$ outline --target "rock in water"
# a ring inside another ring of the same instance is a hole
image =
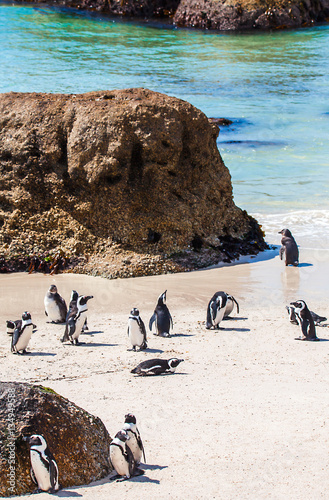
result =
[[[234,204],[230,174],[223,162],[216,145],[218,126],[210,123],[204,113],[185,101],[144,89],[127,89],[72,95],[25,93],[0,94],[0,161],[1,171],[0,194],[0,254],[5,256],[26,255],[38,251],[62,251],[68,255],[102,255],[113,247],[118,254],[124,249],[144,256],[144,271],[153,255],[164,255],[187,251],[196,247],[220,248],[222,237],[232,239],[239,245],[258,251],[264,247],[263,235],[256,221]]]
[[[29,447],[22,437],[34,434],[42,434],[46,439],[48,445],[55,457],[59,470],[59,482],[65,487],[87,484],[95,480],[101,479],[111,472],[112,468],[109,462],[109,448],[111,439],[102,421],[48,388],[27,384],[11,382],[0,382],[0,426],[2,438],[0,442],[0,496],[20,495],[32,492],[36,487],[30,478],[30,462]]]

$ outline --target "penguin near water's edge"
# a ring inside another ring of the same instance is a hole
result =
[[[282,235],[281,244],[282,245],[279,252],[280,258],[282,261],[285,256],[285,266],[292,265],[296,267],[299,265],[299,253],[298,248],[296,242],[291,233],[289,229],[283,229],[277,233]]]

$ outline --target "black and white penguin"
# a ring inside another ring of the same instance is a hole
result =
[[[282,234],[281,245],[282,245],[280,249],[279,255],[281,260],[283,260],[283,256],[285,256],[285,265],[287,266],[290,264],[297,267],[299,263],[299,253],[298,248],[296,242],[291,233],[289,229],[283,229],[277,234]]]
[[[147,338],[145,326],[139,314],[139,310],[137,308],[133,308],[130,314],[128,321],[128,336],[130,341],[132,345],[132,349],[135,351],[137,346],[140,350],[145,350],[147,347]]]
[[[32,322],[30,313],[25,311],[22,315],[22,320],[19,320],[15,329],[12,335],[11,347],[11,351],[15,354],[23,354],[27,352],[26,349],[31,338],[33,331],[34,326]]]
[[[7,320],[6,323],[6,333],[9,335],[13,335],[14,332],[16,328],[21,328],[21,326],[22,320],[14,320],[16,321]]]
[[[138,429],[136,423],[136,418],[133,414],[129,413],[130,414],[125,415],[125,422],[122,430],[126,431],[130,439],[128,440],[126,444],[132,452],[137,465],[139,465],[141,461],[142,455],[144,458],[144,463],[146,463],[145,453],[143,443]]]
[[[68,318],[72,316],[74,311],[74,315],[77,314],[78,310],[77,303],[79,296],[78,292],[76,290],[72,290],[70,298],[70,301],[68,311],[66,317],[66,323],[68,319]],[[86,316],[84,325],[83,325],[81,333],[83,333],[88,330],[87,320]]]
[[[142,362],[135,368],[130,372],[138,375],[159,375],[169,373],[174,373],[177,367],[180,363],[184,361],[183,359],[173,358],[168,360],[160,359],[155,359],[147,360]]]
[[[39,493],[43,491],[50,493],[53,493],[57,491],[61,488],[58,481],[58,467],[54,458],[47,445],[45,438],[41,435],[31,435],[33,436],[23,438],[30,446],[31,473],[31,477],[33,481],[37,486],[35,493]]]
[[[234,304],[236,304],[237,312],[238,315],[239,313],[239,305],[235,298],[231,295],[230,294],[226,294],[227,296],[227,301],[226,305],[223,319],[229,319],[229,316],[232,312],[234,308]]]
[[[298,301],[290,303],[290,307],[293,307],[296,320],[297,320],[300,326],[302,331],[302,335],[295,340],[317,341],[319,340],[316,335],[316,331],[314,321],[312,316],[304,300],[298,300]]]
[[[87,307],[87,302],[94,297],[92,296],[79,296],[77,300],[77,307],[72,309],[70,315],[68,315],[66,323],[64,335],[61,340],[62,342],[69,341],[73,344],[78,345],[79,343],[79,337],[82,331],[87,315],[88,308]]]
[[[222,320],[224,316],[226,310],[227,300],[227,295],[224,291],[216,292],[210,300],[207,307],[207,312],[206,327],[207,329],[214,328],[219,328],[219,324]]]
[[[138,468],[132,452],[128,446],[127,447],[127,442],[130,438],[127,432],[121,429],[115,436],[115,437],[110,444],[110,460],[114,469],[117,473],[117,475],[111,478],[111,480],[119,478],[118,481],[122,481],[130,478],[134,476],[144,475],[144,470]]]
[[[65,300],[58,293],[56,285],[51,285],[45,296],[44,301],[45,313],[52,323],[65,323],[67,314],[67,308]]]
[[[291,304],[288,306],[286,306],[287,311],[289,315],[289,319],[291,323],[298,325],[299,324],[295,313],[295,308]],[[320,316],[312,311],[310,311],[310,313],[316,326],[328,326],[326,325],[325,325],[320,324],[327,320],[327,317]]]
[[[164,337],[171,337],[170,332],[170,327],[173,328],[173,321],[170,313],[168,308],[166,304],[166,296],[167,290],[159,296],[157,304],[154,313],[150,319],[149,324],[149,330],[152,331],[152,326],[155,322],[156,333],[153,334]]]

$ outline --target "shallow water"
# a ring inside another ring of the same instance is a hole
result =
[[[322,236],[329,233],[328,161],[329,117],[329,84],[327,55],[329,51],[329,25],[289,31],[239,33],[214,33],[179,29],[147,23],[125,22],[92,14],[40,7],[0,4],[1,81],[0,91],[31,91],[75,93],[93,90],[134,87],[145,87],[185,99],[204,111],[208,116],[230,118],[234,123],[229,127],[222,127],[218,140],[218,147],[231,173],[236,204],[256,215],[268,234],[269,241],[278,242],[276,232],[286,224],[296,233],[312,235],[305,237],[305,244],[317,244],[329,248],[328,239]]]

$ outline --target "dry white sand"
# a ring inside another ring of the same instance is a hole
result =
[[[102,419],[112,437],[122,426],[125,413],[134,412],[145,447],[147,463],[145,475],[122,483],[104,481],[61,491],[58,497],[82,497],[88,499],[223,499],[315,499],[328,498],[329,457],[328,446],[329,412],[329,328],[317,328],[317,334],[324,341],[315,343],[293,340],[300,334],[299,327],[290,324],[284,305],[302,297],[315,312],[328,316],[328,254],[301,251],[302,267],[286,269],[277,256],[268,260],[191,273],[109,281],[104,279],[73,275],[50,276],[18,274],[1,276],[0,320],[4,326],[6,319],[17,319],[24,310],[29,310],[38,328],[31,341],[29,356],[15,356],[10,353],[10,339],[4,328],[0,338],[1,379],[40,383],[51,388]],[[43,296],[53,281],[67,301],[72,289],[96,296],[89,304],[89,333],[81,336],[82,346],[62,345],[59,340],[65,327],[47,324],[43,309]],[[131,307],[138,307],[146,326],[153,311],[157,297],[167,288],[167,304],[174,319],[174,336],[168,339],[149,335],[147,352],[128,352],[127,321]],[[205,329],[206,306],[212,294],[220,289],[233,294],[240,304],[240,314],[233,319],[220,323],[224,330],[210,331]],[[141,361],[155,357],[167,358],[176,356],[185,359],[174,375],[155,377],[135,377],[129,371]],[[39,494],[38,499],[49,499],[48,494]]]

